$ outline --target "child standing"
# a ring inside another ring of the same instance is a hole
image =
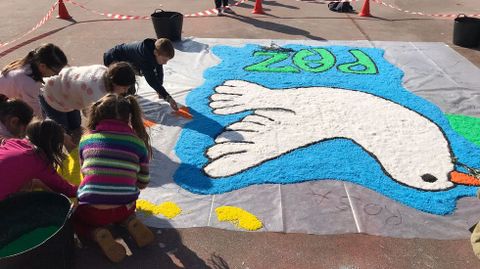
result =
[[[135,217],[134,213],[140,190],[146,187],[149,182],[149,174],[148,165],[151,152],[149,138],[142,121],[140,107],[133,96],[123,96],[109,93],[90,107],[87,123],[88,132],[81,138],[79,150],[81,167],[83,179],[78,190],[78,197],[79,205],[74,216],[75,229],[78,235],[83,238],[90,238],[97,242],[104,253],[112,262],[120,262],[126,255],[125,247],[115,241],[111,233],[105,226],[112,224],[120,224],[127,228],[139,247],[145,246],[154,241],[154,234]]]
[[[115,62],[122,61],[126,61],[132,64],[145,78],[148,83],[158,94],[158,96],[168,102],[173,110],[178,110],[177,103],[170,95],[163,86],[163,80],[164,76],[163,71],[163,65],[173,58],[175,51],[173,45],[169,39],[165,38],[161,38],[159,39],[148,39],[138,42],[120,44],[112,48],[104,53],[104,64],[107,66]]]
[[[218,12],[217,14],[218,16],[222,16],[223,14],[223,12],[228,13],[233,13],[233,11],[229,8],[228,4],[228,0],[215,0],[215,6]],[[223,4],[223,8],[222,10],[222,6]]]
[[[96,65],[64,68],[60,73],[47,79],[40,97],[40,102],[43,111],[47,117],[62,125],[68,134],[73,136],[74,140],[78,141],[81,134],[81,119],[80,110],[87,108],[93,103],[108,93],[129,94],[135,94],[135,74],[130,64],[126,62],[119,62],[112,65],[108,68],[102,65]]]
[[[9,99],[4,95],[0,94],[0,145],[4,139],[11,138],[23,138],[25,134],[26,127],[33,117],[33,111],[31,107],[23,101],[16,99]]]
[[[8,97],[23,100],[32,107],[36,116],[42,118],[42,114],[38,98],[42,84],[44,83],[43,78],[58,74],[63,67],[67,65],[67,59],[62,50],[53,44],[45,44],[28,53],[24,58],[16,60],[4,67],[0,75],[0,94],[4,94]]]
[[[6,139],[0,147],[0,200],[4,199],[10,195],[23,189],[30,189],[37,181],[42,186],[46,186],[46,190],[51,190],[62,193],[70,197],[76,197],[77,187],[67,182],[56,172],[55,168],[61,165],[64,155],[62,151],[63,143],[63,131],[62,127],[50,120],[32,122],[27,127],[26,132],[27,138],[23,139]]]

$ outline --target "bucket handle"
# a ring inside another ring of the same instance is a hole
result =
[[[66,219],[70,219],[73,214],[78,206],[78,200],[76,197],[75,200],[72,202],[71,203],[69,210],[67,214]]]
[[[468,16],[467,15],[463,13],[459,13],[456,18],[467,18]]]
[[[182,15],[179,13],[174,13],[170,18],[170,19],[174,17]]]
[[[175,13],[170,17],[169,18],[169,19],[173,18],[173,17],[181,15],[180,13]],[[160,12],[166,12],[162,9],[156,9],[154,10],[154,14],[157,13],[158,10],[162,11]]]

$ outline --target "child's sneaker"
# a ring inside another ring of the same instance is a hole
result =
[[[151,243],[155,240],[155,236],[152,231],[139,220],[137,218],[133,217],[127,220],[124,224],[124,225],[139,247],[143,247]]]
[[[235,13],[231,8],[227,7],[225,7],[223,11],[224,13],[231,14],[235,14]]]
[[[126,255],[126,251],[124,247],[119,243],[115,241],[113,236],[109,230],[104,228],[98,228],[94,230],[93,235],[94,240],[96,241],[105,255],[110,260],[117,263],[123,260]]]

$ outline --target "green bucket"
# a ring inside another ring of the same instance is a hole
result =
[[[0,247],[0,268],[4,269],[41,268],[63,269],[72,268],[74,255],[74,251],[73,228],[70,219],[72,212],[72,208],[70,200],[65,196],[60,194],[49,192],[31,192],[16,194],[0,202]]]

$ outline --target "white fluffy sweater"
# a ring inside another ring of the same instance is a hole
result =
[[[104,77],[107,67],[100,65],[91,65],[89,66],[72,67],[64,68],[58,75],[50,77],[45,80],[45,84],[42,90],[42,93],[47,103],[53,108],[62,112],[69,112],[75,110],[80,110],[86,108],[92,103],[100,99],[107,93],[105,88]]]

